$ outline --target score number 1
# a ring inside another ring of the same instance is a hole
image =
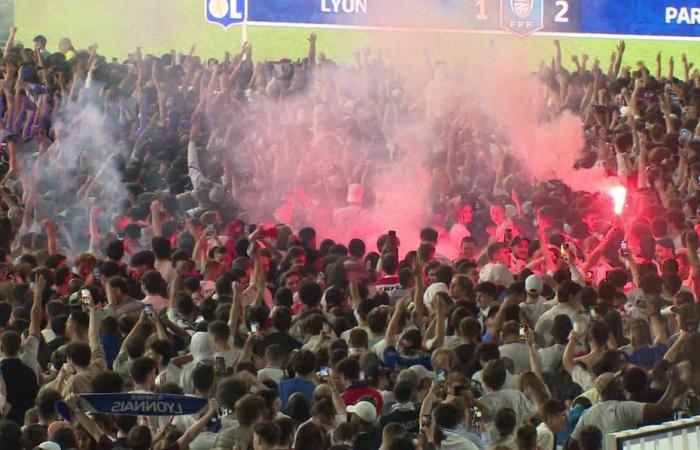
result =
[[[486,12],[486,1],[488,0],[475,0],[475,3],[479,11],[480,12],[476,15],[477,20],[484,21],[488,20],[488,16]]]

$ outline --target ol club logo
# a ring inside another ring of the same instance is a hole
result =
[[[221,25],[222,27],[227,28],[233,25],[242,23],[245,19],[245,0],[205,0],[205,18],[208,22]]]

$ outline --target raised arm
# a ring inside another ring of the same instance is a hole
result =
[[[9,33],[8,38],[5,44],[4,51],[3,55],[7,55],[10,51],[14,44],[14,40],[16,35],[17,29],[18,28],[14,26],[9,29]]]
[[[99,321],[97,317],[97,310],[94,304],[94,301],[91,301],[89,307],[89,316],[88,339],[90,349],[94,351],[97,348],[101,347],[100,334],[100,326]]]
[[[44,220],[43,224],[47,234],[48,248],[49,255],[54,255],[59,253],[58,241],[57,237],[56,228],[56,223],[52,220]]]
[[[412,322],[420,326],[420,322],[425,314],[425,306],[423,302],[423,295],[425,290],[423,270],[423,264],[418,255],[416,255],[413,264],[412,270],[415,282],[413,299],[414,305],[414,309],[412,315]]]
[[[317,34],[315,33],[311,33],[308,39],[309,43],[309,46],[308,59],[311,66],[315,66],[316,64],[316,50]]]
[[[576,333],[572,331],[569,336],[567,345],[566,346],[562,358],[562,364],[565,370],[570,374],[573,372],[575,361],[574,353],[575,347],[579,337]]]
[[[33,295],[33,301],[30,313],[30,317],[29,334],[38,337],[40,336],[41,328],[42,297],[46,284],[46,279],[43,274],[38,274],[35,278],[35,283]]]
[[[239,324],[239,318],[241,310],[241,287],[238,282],[234,281],[232,284],[232,291],[233,299],[229,315],[228,325],[231,333],[233,335],[238,332]]]
[[[505,320],[507,309],[513,304],[515,300],[515,296],[509,294],[505,299],[500,306],[496,315],[489,326],[488,325],[488,330],[494,340],[498,340],[500,335],[501,329]]]
[[[446,324],[447,306],[441,297],[437,296],[433,302],[435,304],[436,312],[436,334],[435,338],[433,342],[433,348],[437,349],[443,346],[446,333]]]
[[[160,201],[154,200],[151,204],[150,208],[151,210],[151,220],[153,231],[154,237],[163,237],[163,231],[161,214],[162,208]]]
[[[179,450],[189,450],[189,444],[201,433],[211,420],[217,413],[219,408],[218,401],[214,399],[211,399],[206,413],[196,422],[189,427],[177,441]]]
[[[406,307],[406,299],[402,298],[396,303],[394,311],[387,328],[385,339],[386,347],[395,347],[397,338],[402,317]]]

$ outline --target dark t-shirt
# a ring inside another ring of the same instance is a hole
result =
[[[380,423],[382,428],[391,423],[399,423],[409,432],[415,433],[419,432],[420,423],[419,418],[420,413],[418,409],[414,408],[413,410],[399,410],[393,411],[380,417]]]
[[[286,353],[290,353],[294,350],[302,347],[302,343],[295,339],[287,333],[274,332],[265,336],[260,340],[254,344],[254,353],[259,356],[263,356],[266,348],[273,344],[278,344]]]
[[[7,396],[7,400],[12,406],[7,418],[13,421],[20,425],[24,425],[24,416],[27,410],[33,407],[39,389],[36,375],[33,370],[23,363],[18,358],[4,359],[0,364],[0,369],[6,385]]]
[[[456,370],[470,377],[477,371],[479,370],[479,363],[476,357],[476,344],[461,344],[454,349],[454,352],[457,358]]]

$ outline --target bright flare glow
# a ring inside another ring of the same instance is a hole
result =
[[[624,207],[627,193],[627,189],[623,186],[618,186],[611,189],[609,193],[613,200],[614,204],[614,212],[618,215],[622,214]]]

